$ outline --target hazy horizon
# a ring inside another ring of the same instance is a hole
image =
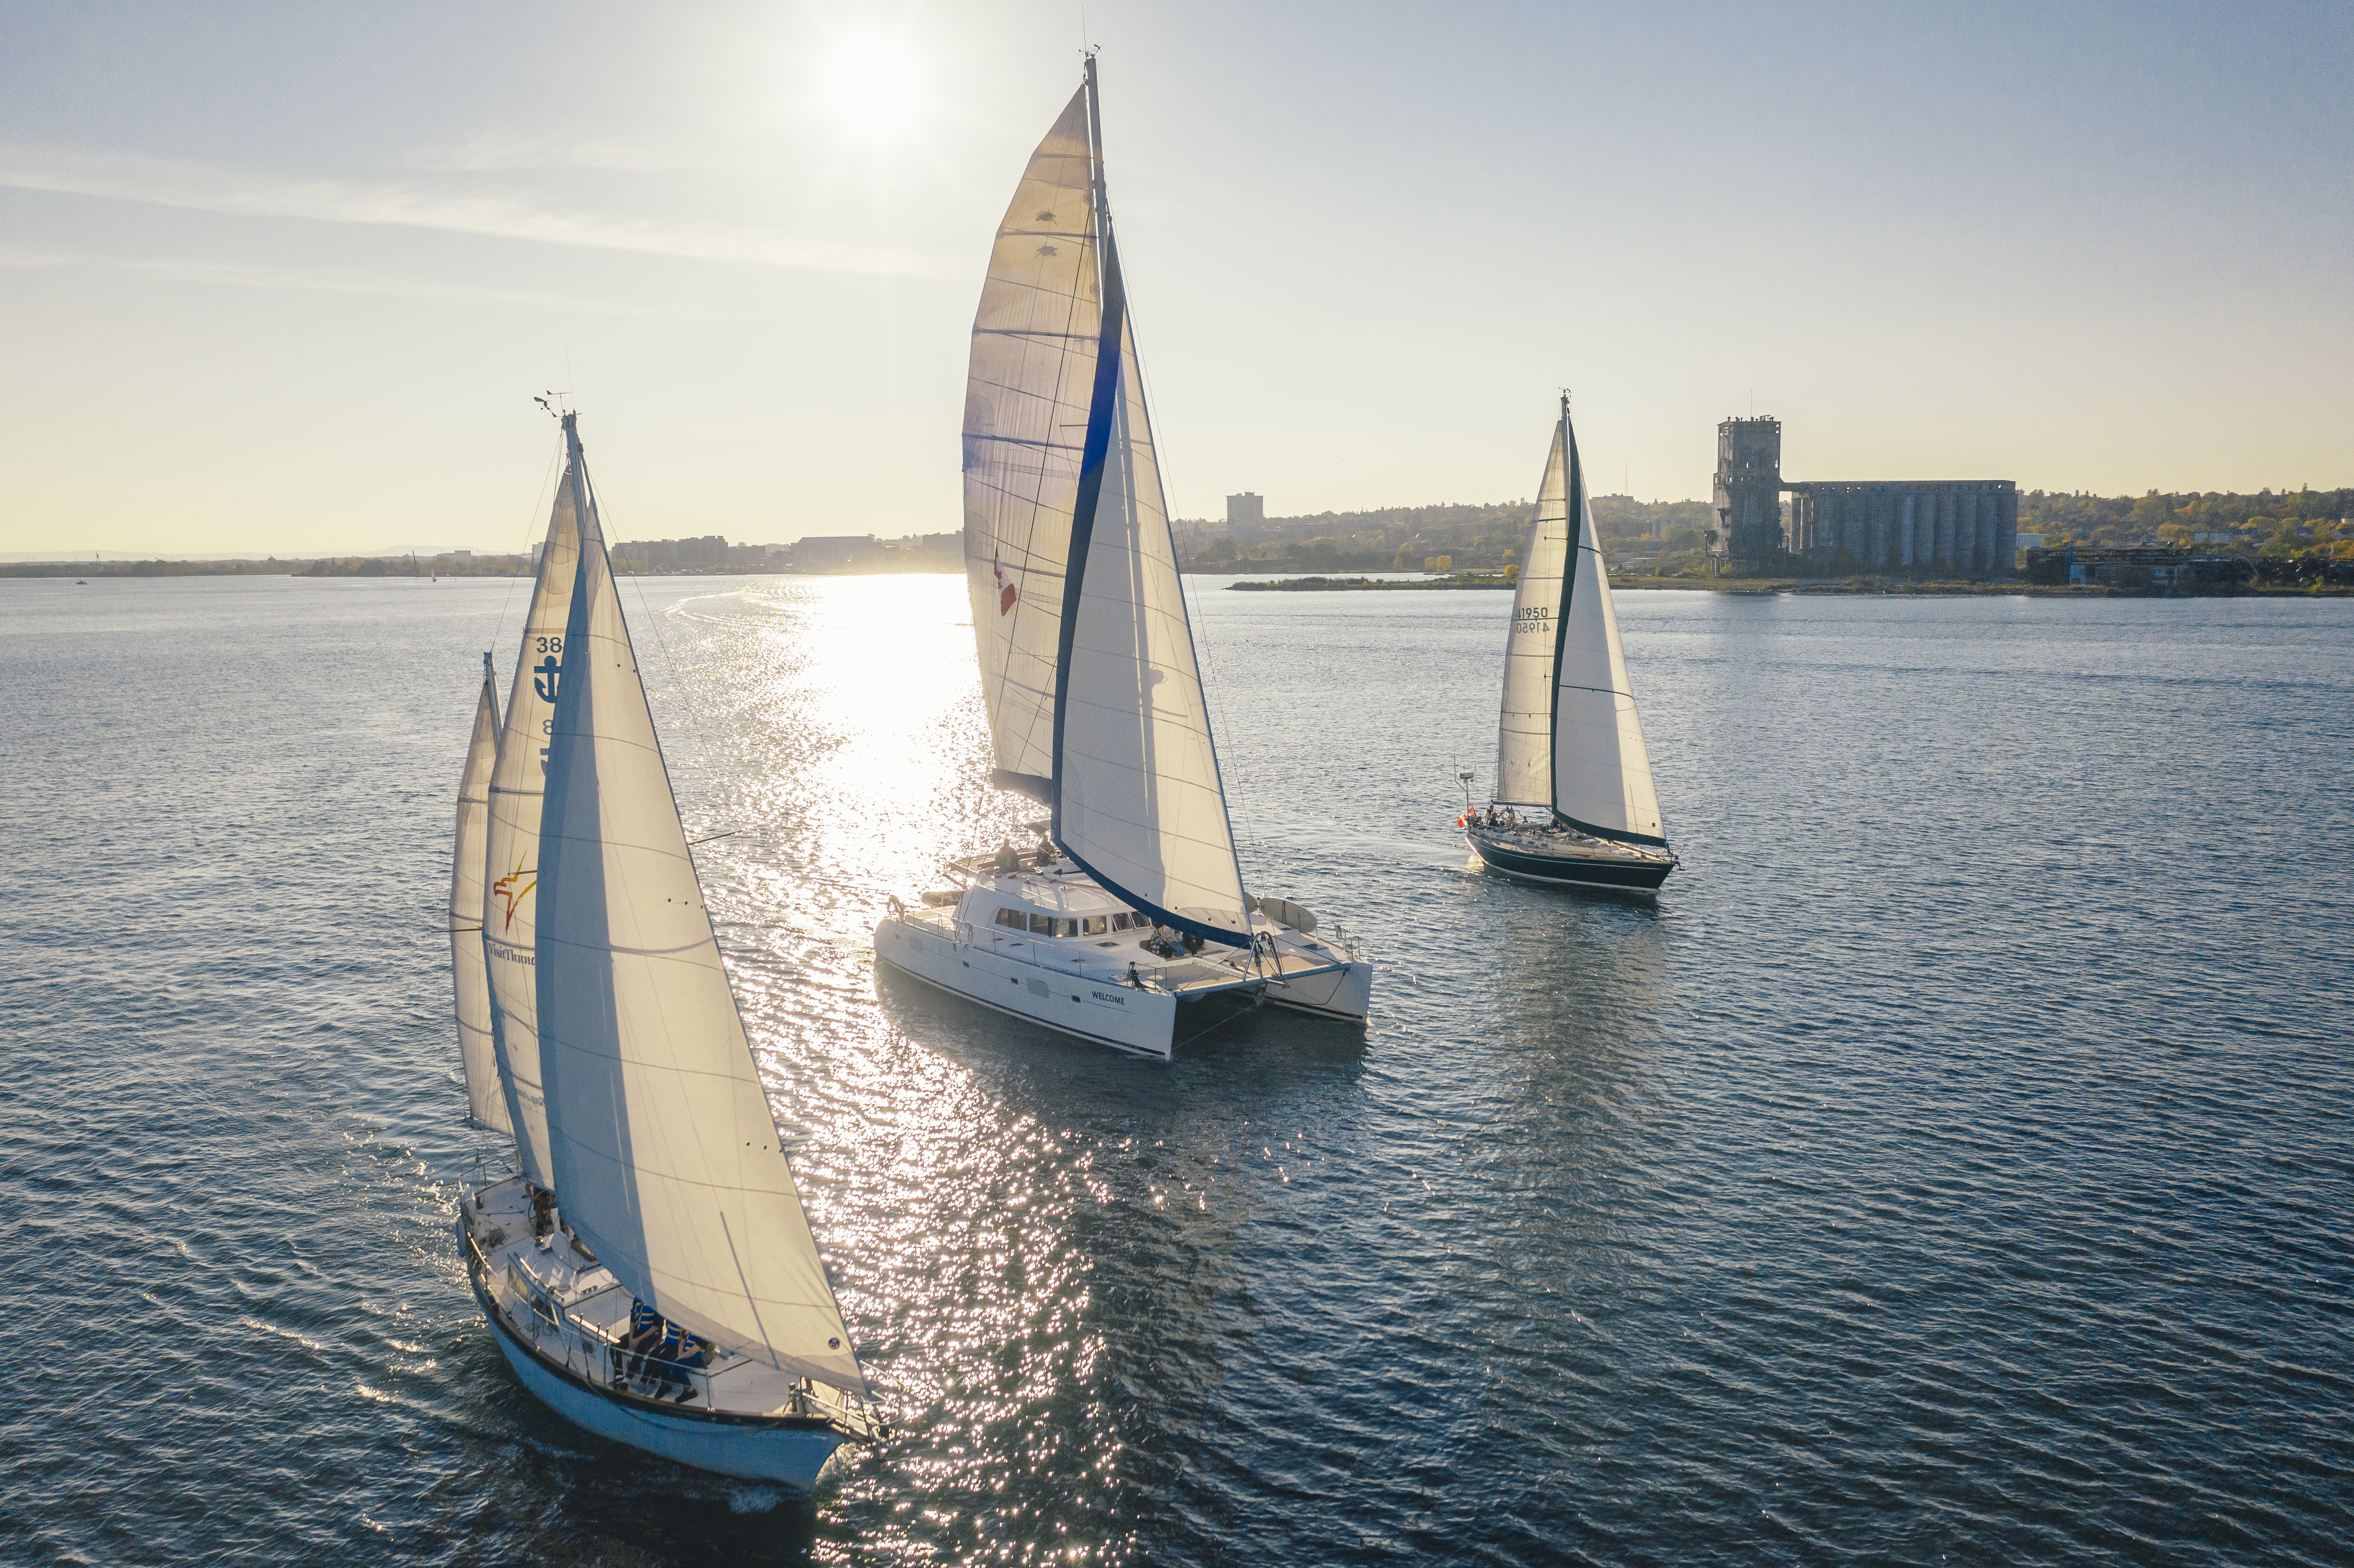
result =
[[[1532,493],[1558,386],[1572,385],[1595,487],[1658,499],[1706,495],[1718,418],[1777,414],[1792,478],[2009,477],[2027,490],[2251,491],[2342,484],[2354,305],[2345,287],[2354,132],[2335,101],[2354,56],[2354,21],[2340,6],[1996,8],[1940,16],[1821,5],[1774,17],[1734,6],[1192,9],[1093,4],[1086,22],[1102,54],[1110,183],[1176,514],[1218,517],[1225,493],[1251,489],[1287,516]],[[938,534],[960,525],[956,441],[969,327],[988,240],[1023,159],[1076,81],[1079,17],[1067,6],[575,9],[551,19],[431,5],[345,13],[281,5],[9,12],[0,70],[0,313],[14,372],[0,393],[0,553],[321,555],[411,532],[511,552],[542,528],[556,440],[532,394],[572,393],[615,535],[789,541],[808,533]]]

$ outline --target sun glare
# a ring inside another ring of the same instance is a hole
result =
[[[846,37],[837,42],[824,75],[823,98],[842,125],[873,138],[889,138],[906,131],[918,111],[923,84],[920,68],[904,47],[889,37],[868,35]]]

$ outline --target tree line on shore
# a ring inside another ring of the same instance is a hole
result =
[[[2203,553],[2236,554],[2268,558],[2354,558],[2354,487],[2316,492],[2308,486],[2294,492],[2166,493],[2152,489],[2139,497],[2104,497],[2083,493],[2029,492],[2020,496],[2019,529],[2025,534],[2041,533],[2047,546],[2113,546],[2147,539]]]

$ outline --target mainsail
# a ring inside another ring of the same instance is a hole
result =
[[[455,828],[449,919],[456,1016],[471,1119],[476,1125],[496,1131],[512,1131],[512,1123],[491,1033],[491,1006],[482,933],[489,787],[498,751],[500,716],[492,657],[486,652],[482,686],[460,786]]]
[[[694,868],[589,493],[573,416],[564,419],[580,535],[580,563],[568,604],[539,844],[540,916],[536,928],[538,1041],[556,1189],[566,1221],[638,1299],[696,1333],[785,1371],[862,1392],[866,1388],[776,1132]]]
[[[1051,800],[1053,726],[1067,560],[1100,334],[1094,164],[1088,131],[1087,88],[1082,85],[1033,155],[997,233],[973,330],[963,431],[966,555],[974,626],[1000,783]]]
[[[574,585],[581,534],[575,499],[584,490],[569,467],[557,492],[522,637],[491,789],[482,938],[490,983],[493,1043],[515,1132],[521,1174],[542,1189],[553,1187],[535,1019],[535,927],[538,909],[539,838],[550,733],[558,689],[567,617]]]
[[[1496,794],[1505,803],[1548,807],[1559,823],[1599,837],[1664,847],[1667,843],[1565,397],[1519,588],[1508,645]],[[1550,658],[1538,662],[1545,631],[1551,633]],[[1574,518],[1575,546],[1565,548]]]
[[[964,434],[969,586],[1000,781],[1049,802],[1055,842],[1101,885],[1163,924],[1220,943],[1248,945],[1247,910],[1180,577],[1103,180],[1099,107],[1092,58],[1083,84],[1034,154],[997,236],[975,325]]]

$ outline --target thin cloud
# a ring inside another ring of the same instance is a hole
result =
[[[420,152],[403,161],[418,169],[474,173],[504,173],[567,170],[627,173],[710,172],[710,164],[654,151],[641,143],[585,141],[577,137],[546,133],[484,132],[451,146]]]
[[[409,183],[303,179],[132,156],[69,154],[0,147],[0,187],[98,197],[238,216],[411,228],[544,244],[853,274],[954,277],[959,270],[938,258],[885,248],[742,233],[707,226],[659,226],[546,209],[503,196],[452,194]]]
[[[199,260],[133,259],[79,253],[45,252],[0,248],[0,270],[52,270],[99,269],[177,281],[273,291],[289,290],[438,302],[540,307],[580,313],[629,315],[660,313],[610,301],[539,290],[517,290],[440,282],[351,270],[304,270]]]

